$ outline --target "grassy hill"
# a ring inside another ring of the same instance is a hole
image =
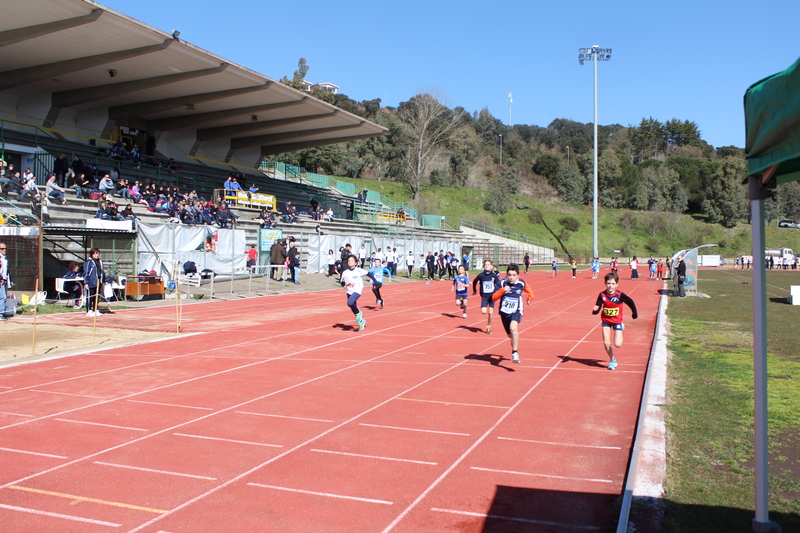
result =
[[[553,200],[542,200],[514,194],[509,200],[509,210],[503,215],[494,215],[483,208],[489,193],[483,190],[443,187],[424,187],[420,201],[412,202],[410,193],[401,183],[347,178],[337,178],[380,193],[397,202],[406,202],[416,207],[422,214],[440,214],[445,216],[447,224],[457,228],[461,220],[465,219],[556,243],[560,252],[582,257],[592,256],[592,206],[576,206]],[[733,228],[725,228],[720,225],[707,223],[702,216],[602,208],[598,212],[598,246],[601,257],[635,255],[640,256],[667,256],[681,249],[706,244],[720,245],[713,252],[728,258],[751,253],[751,226],[743,222]],[[767,228],[766,239],[768,247],[786,247],[800,252],[800,229],[776,228],[774,221],[772,226]]]

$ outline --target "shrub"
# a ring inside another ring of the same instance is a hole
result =
[[[566,229],[572,232],[577,232],[581,225],[580,221],[576,218],[568,215],[563,217],[559,220],[560,224]]]

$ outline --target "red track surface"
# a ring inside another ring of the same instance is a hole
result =
[[[461,319],[448,283],[384,285],[385,309],[377,310],[368,287],[359,301],[369,324],[357,333],[342,290],[184,306],[183,329],[197,334],[177,339],[123,347],[0,370],[0,530],[18,532],[74,532],[436,531],[614,531],[632,440],[662,282],[622,280],[620,288],[636,300],[641,319],[626,319],[625,346],[617,351],[618,369],[607,371],[598,318],[589,312],[603,284],[583,271],[576,280],[535,272],[523,275],[537,294],[521,325],[520,364],[511,364],[509,343],[497,318],[493,335],[486,335],[477,297],[471,297],[469,319]],[[174,328],[175,309],[163,308],[102,316],[103,325]]]

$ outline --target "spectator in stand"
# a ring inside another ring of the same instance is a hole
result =
[[[110,177],[109,173],[105,173],[98,186],[98,188],[103,195],[109,195],[113,193],[115,186],[113,182]]]
[[[85,176],[83,172],[79,173],[74,173],[72,183],[70,188],[75,190],[76,198],[83,198],[84,194],[87,196],[91,193],[91,185],[89,181]]]
[[[46,184],[45,192],[48,197],[52,197],[58,200],[60,205],[66,205],[67,203],[65,198],[63,189],[60,187],[56,181],[56,175],[51,173],[48,177]]]
[[[121,214],[124,220],[129,220],[135,222],[139,219],[135,215],[133,209],[132,204],[129,203],[123,210]]]
[[[230,212],[225,202],[219,202],[217,208],[217,222],[220,228],[228,229],[229,216]]]
[[[324,217],[325,221],[332,222],[333,222],[334,218],[333,210],[329,207],[326,212]]]
[[[9,190],[6,192],[14,192],[20,195],[23,187],[23,182],[19,172],[15,171],[10,175],[7,174],[9,181],[10,179]]]
[[[140,157],[140,150],[138,146],[139,145],[133,144],[130,154],[131,161],[137,165],[139,165],[141,160]]]
[[[316,198],[312,196],[309,200],[310,205],[311,209],[312,212],[316,212],[319,206],[319,203]]]
[[[59,186],[67,186],[66,181],[66,177],[69,171],[69,163],[67,159],[65,153],[61,153],[58,157],[54,162],[53,168],[53,172],[55,175]]]
[[[213,225],[215,222],[214,216],[212,215],[210,203],[206,202],[201,205],[199,212],[203,224],[209,225]]]
[[[0,194],[4,186],[10,186],[11,181],[10,177],[6,177],[7,167],[7,163],[0,157]]]
[[[84,165],[82,161],[78,155],[74,155],[72,165],[72,171],[77,175],[81,174],[80,173],[84,172]]]
[[[270,275],[271,278],[279,281],[281,278],[281,272],[287,256],[286,251],[279,238],[271,247],[270,258],[270,265],[272,265]]]
[[[181,223],[191,225],[195,225],[196,221],[192,213],[190,204],[183,202],[180,209],[178,214]]]
[[[123,216],[119,214],[118,208],[117,204],[113,201],[108,201],[106,207],[106,213],[111,220],[121,221],[125,220]]]
[[[120,178],[117,184],[117,189],[114,195],[126,199],[130,199],[129,184],[128,180],[124,178]]]
[[[315,232],[319,235],[324,235],[324,233],[322,231],[321,226],[318,222],[315,228]]]
[[[401,206],[397,211],[397,217],[396,224],[400,224],[405,225],[406,221],[406,215],[404,210]]]
[[[107,206],[105,201],[101,200],[98,205],[96,212],[95,217],[102,220],[111,220],[111,217],[108,215],[106,210]]]
[[[36,178],[31,174],[27,180],[24,180],[24,184],[21,190],[18,200],[23,201],[26,196],[29,195],[34,196],[38,193],[38,189],[36,183]]]
[[[36,192],[31,199],[31,212],[37,219],[41,220],[43,225],[50,225],[50,219],[48,210],[50,203],[48,198]]]

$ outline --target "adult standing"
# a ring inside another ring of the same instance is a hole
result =
[[[287,255],[288,261],[288,265],[291,274],[292,282],[299,285],[300,262],[299,251],[296,246],[296,242],[293,240],[289,240],[289,249]]]
[[[270,264],[272,265],[270,274],[271,278],[279,281],[281,277],[278,273],[279,271],[273,265],[279,265],[283,266],[286,259],[286,251],[279,238],[271,247],[270,258]]]
[[[686,281],[686,265],[682,256],[677,256],[677,265],[675,268],[674,281],[674,289],[673,294],[680,298],[685,298],[684,282]]]
[[[54,162],[53,171],[54,175],[55,174],[57,182],[59,186],[66,187],[66,177],[69,171],[69,162],[66,158],[66,154],[62,152]]]
[[[396,264],[397,258],[395,253],[391,247],[387,247],[385,257],[386,257],[387,267],[392,274],[392,276],[396,275]]]
[[[102,262],[100,258],[100,252],[99,248],[94,248],[90,250],[90,257],[85,262],[83,267],[85,291],[87,302],[87,317],[94,317],[100,314],[97,310],[97,304],[99,296],[98,292],[105,281],[105,274]]]
[[[0,242],[0,320],[5,320],[9,317],[6,316],[6,308],[7,290],[13,286],[9,274],[9,268],[7,256],[7,247],[4,242]]]
[[[638,278],[638,260],[636,256],[635,257],[634,255],[629,264],[631,269],[631,280],[637,280]]]

